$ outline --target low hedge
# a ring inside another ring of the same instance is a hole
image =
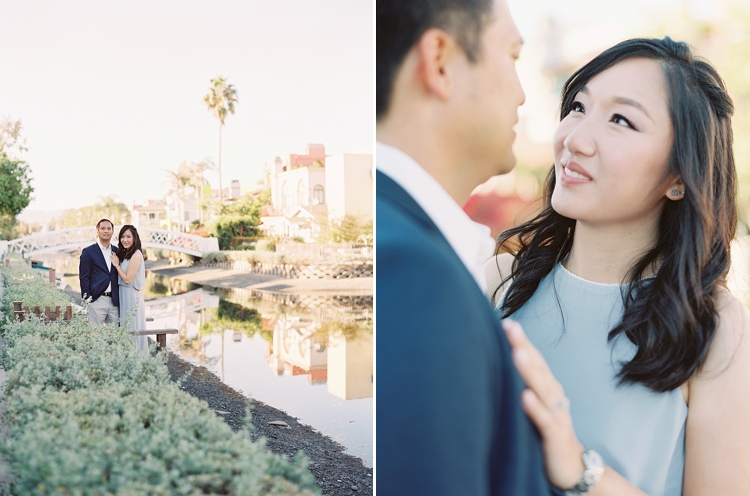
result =
[[[203,255],[201,262],[206,263],[229,262],[244,262],[257,263],[280,264],[307,265],[322,262],[316,257],[280,253],[274,252],[262,251],[256,247],[255,251],[239,250],[228,250],[216,252],[209,252]],[[372,257],[337,254],[326,258],[324,262],[334,264],[361,261],[372,261]]]
[[[136,351],[126,330],[109,326],[90,325],[78,314],[70,324],[44,323],[33,317],[23,322],[15,322],[8,318],[2,326],[6,342],[1,358],[7,377],[5,392],[7,429],[0,443],[0,449],[12,478],[10,489],[13,494],[35,495],[58,494],[97,495],[187,495],[224,494],[315,495],[320,494],[308,469],[306,457],[298,453],[292,463],[265,450],[263,441],[253,442],[250,433],[249,414],[247,426],[235,433],[202,401],[184,392],[171,381],[165,364],[166,354],[148,355]],[[15,294],[26,303],[33,294],[42,295],[42,278],[20,277],[24,268],[11,268],[2,270],[6,294]]]

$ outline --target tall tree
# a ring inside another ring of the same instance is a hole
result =
[[[129,223],[131,216],[129,208],[124,203],[117,201],[115,196],[100,197],[98,202],[94,205],[73,209],[66,210],[61,217],[55,220],[55,228],[60,229],[67,228],[93,226],[101,219],[105,218],[110,220],[116,225]]]
[[[176,198],[178,207],[178,226],[181,231],[186,231],[184,215],[186,202],[188,194],[188,188],[193,186],[193,175],[187,163],[183,162],[178,167],[177,171],[166,171],[169,177],[171,187],[168,195],[172,195]]]
[[[0,236],[9,239],[15,235],[16,217],[30,202],[32,198],[33,188],[31,184],[31,173],[28,164],[24,161],[11,156],[13,151],[20,152],[26,152],[25,141],[20,135],[22,127],[21,120],[13,120],[8,117],[0,119]]]
[[[223,200],[223,189],[221,169],[222,135],[222,130],[227,115],[235,113],[235,106],[238,102],[236,89],[232,85],[227,83],[226,79],[221,77],[211,80],[211,86],[208,93],[204,98],[205,103],[219,121],[219,150],[218,161],[219,183],[219,197]]]
[[[200,204],[199,213],[199,219],[201,224],[204,224],[204,186],[206,183],[204,176],[204,172],[207,170],[216,170],[215,164],[209,159],[200,162],[194,163],[193,162],[189,168],[191,177],[191,181],[194,188],[199,191]]]
[[[16,223],[16,217],[30,202],[34,190],[31,184],[31,176],[28,164],[21,160],[9,158],[4,152],[0,152],[0,231],[3,237],[8,238],[13,235],[12,231]]]
[[[14,147],[19,152],[27,151],[25,144],[25,139],[21,137],[22,123],[20,119],[16,120],[13,120],[8,117],[3,117],[0,121],[0,152],[10,153]]]

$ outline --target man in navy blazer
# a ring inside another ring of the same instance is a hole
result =
[[[514,65],[522,43],[504,0],[377,0],[376,41],[376,103],[378,143],[376,149],[376,334],[376,491],[384,495],[526,495],[551,494],[544,473],[539,437],[519,405],[523,384],[511,360],[510,346],[485,294],[483,263],[492,256],[494,244],[487,227],[472,222],[460,207],[475,187],[493,176],[510,171],[515,163],[512,148],[517,110],[525,99]]]
[[[88,322],[99,324],[111,323],[119,324],[119,295],[118,276],[116,270],[111,261],[111,255],[118,247],[111,245],[111,240],[114,230],[112,222],[107,219],[102,219],[96,225],[98,242],[87,247],[81,252],[79,267],[79,274],[81,293],[84,300],[90,300],[88,307]]]

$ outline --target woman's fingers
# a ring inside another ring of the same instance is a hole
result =
[[[536,349],[526,338],[520,325],[516,322],[506,319],[502,324],[513,350],[513,356],[514,362],[523,380],[547,409],[553,408],[565,398],[563,388],[554,377],[542,355]]]
[[[555,427],[554,423],[553,414],[547,406],[542,403],[537,395],[531,389],[527,389],[522,392],[521,399],[522,406],[525,412],[541,432],[548,432]]]

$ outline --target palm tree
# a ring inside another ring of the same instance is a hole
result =
[[[237,96],[237,92],[233,85],[227,83],[226,78],[220,77],[211,80],[211,86],[208,93],[204,98],[205,103],[219,121],[220,125],[219,134],[219,152],[218,161],[219,183],[220,200],[223,200],[222,178],[221,171],[221,144],[222,130],[226,117],[228,113],[234,114],[235,110],[235,104],[238,103]]]
[[[216,170],[216,166],[209,158],[201,162],[192,163],[189,169],[191,178],[191,183],[195,189],[200,191],[199,199],[200,198],[199,216],[200,224],[204,223],[203,213],[204,209],[204,183],[205,185],[204,172],[207,170]]]
[[[171,188],[167,195],[175,195],[177,200],[178,222],[179,230],[184,232],[186,230],[184,227],[185,221],[184,216],[184,212],[187,195],[187,188],[192,185],[192,178],[187,164],[184,161],[178,168],[176,172],[174,171],[165,170],[169,178]]]

